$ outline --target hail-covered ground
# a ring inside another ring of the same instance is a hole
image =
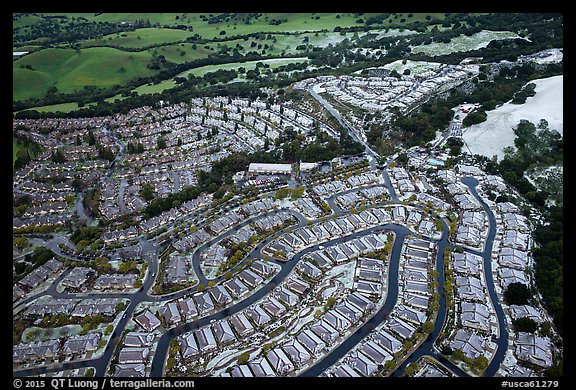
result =
[[[563,135],[563,75],[530,81],[536,85],[535,91],[536,95],[528,98],[524,104],[519,105],[508,102],[493,110],[487,112],[487,121],[471,126],[463,130],[463,139],[466,150],[473,154],[484,155],[491,158],[496,155],[500,161],[504,156],[504,149],[508,146],[514,146],[515,135],[513,130],[518,124],[521,119],[525,119],[537,125],[542,118],[547,121],[551,130],[556,130]]]

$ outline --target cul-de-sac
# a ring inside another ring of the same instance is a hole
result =
[[[83,14],[13,13],[13,322],[13,376],[23,377],[515,377],[555,378],[563,376],[563,14],[549,13],[172,13],[87,13]]]

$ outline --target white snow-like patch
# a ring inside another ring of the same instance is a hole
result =
[[[497,31],[483,30],[469,37],[463,34],[457,37],[452,38],[450,43],[435,42],[427,45],[411,46],[412,53],[423,53],[427,55],[436,56],[449,54],[454,52],[458,52],[476,50],[487,47],[491,40],[499,40],[511,38],[521,38],[518,34],[508,31]]]
[[[404,70],[408,69],[411,71],[411,75],[417,75],[431,71],[436,71],[445,64],[435,62],[406,60],[406,64],[403,64],[403,60],[397,60],[381,67],[390,71],[395,70],[399,73],[402,74]]]
[[[549,129],[558,131],[563,136],[563,75],[546,78],[530,81],[536,85],[535,91],[536,95],[528,98],[524,104],[520,105],[506,103],[492,111],[487,111],[487,120],[482,123],[463,129],[463,140],[465,144],[465,150],[473,154],[480,154],[491,158],[495,154],[500,161],[504,156],[504,148],[508,146],[514,146],[515,135],[513,130],[518,124],[520,120],[525,119],[537,125],[543,118],[549,123]]]

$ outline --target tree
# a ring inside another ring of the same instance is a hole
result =
[[[66,158],[62,150],[61,149],[57,149],[57,150],[52,152],[51,157],[52,161],[56,163],[62,163],[66,162]]]
[[[413,377],[417,372],[419,367],[418,367],[417,363],[413,362],[415,363],[409,363],[411,364],[407,365],[405,372],[408,377]]]
[[[465,356],[462,350],[460,349],[456,349],[452,352],[451,357],[456,360],[463,361],[465,357]]]
[[[328,310],[333,307],[336,302],[336,298],[334,297],[329,297],[327,300],[326,305],[325,303],[324,309],[325,311]]]
[[[487,115],[485,111],[481,109],[469,113],[463,120],[462,123],[463,128],[464,127],[468,127],[472,125],[484,122],[487,118]]]
[[[250,358],[250,353],[248,352],[244,352],[238,356],[237,363],[238,364],[240,365],[247,364]]]
[[[506,301],[509,305],[523,305],[528,304],[533,295],[528,287],[521,283],[517,282],[509,284],[507,288],[504,293],[504,297]]]
[[[110,335],[112,333],[113,329],[113,325],[111,324],[109,324],[105,329],[104,334],[106,335]]]
[[[488,366],[489,362],[487,358],[483,355],[480,355],[473,361],[472,366],[479,371],[481,371],[485,370]]]
[[[13,239],[13,241],[14,245],[21,249],[22,249],[28,246],[28,240],[24,237],[17,237]]]
[[[95,137],[92,131],[93,130],[89,130],[86,136],[86,143],[87,141],[88,145],[93,146],[95,145],[96,141]]]
[[[153,199],[154,197],[154,186],[150,183],[143,183],[141,187],[140,193],[144,200],[149,201]]]
[[[535,321],[528,317],[523,317],[512,321],[516,332],[524,332],[533,333],[537,330],[538,326],[538,325]]]
[[[422,329],[424,332],[429,334],[433,332],[434,328],[434,323],[431,321],[426,321],[426,322],[422,324]]]

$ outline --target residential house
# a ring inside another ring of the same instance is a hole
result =
[[[429,306],[429,298],[430,297],[405,291],[401,298],[402,303],[408,305],[427,310]]]
[[[403,343],[395,337],[389,332],[382,328],[371,334],[371,338],[386,350],[390,353],[393,354],[401,350]]]
[[[355,350],[347,355],[346,361],[348,365],[358,371],[362,375],[367,377],[372,376],[376,372],[378,368],[378,364],[377,364],[364,354],[358,350]]]
[[[263,309],[271,315],[272,317],[277,318],[287,311],[286,307],[281,303],[272,295],[268,295],[261,303]]]
[[[346,317],[334,309],[330,309],[324,313],[321,317],[324,321],[328,322],[332,327],[340,332],[343,332],[352,326],[352,322]]]
[[[498,255],[498,262],[502,267],[512,268],[523,271],[528,267],[529,261],[528,252],[522,251],[521,250],[509,247],[503,247]]]
[[[462,299],[485,301],[484,287],[480,279],[470,276],[456,276],[456,282],[458,294],[458,296]]]
[[[262,327],[271,321],[273,319],[263,309],[260,305],[256,305],[251,308],[246,310],[246,314],[249,319],[253,322],[256,327]]]
[[[198,310],[196,306],[196,304],[193,298],[187,298],[178,302],[177,304],[182,317],[183,317],[183,320],[187,322],[193,318],[198,316]]]
[[[132,288],[137,278],[137,274],[102,274],[95,280],[94,288],[98,290],[115,289],[123,290],[127,289]]]
[[[279,375],[285,375],[290,372],[294,370],[294,365],[288,357],[284,350],[279,347],[269,350],[265,357],[269,362],[271,366],[275,371]]]
[[[352,368],[349,364],[345,362],[341,362],[334,367],[332,371],[332,375],[336,377],[360,377],[360,374]]]
[[[212,328],[215,338],[219,345],[224,345],[236,341],[236,336],[235,336],[229,323],[226,319],[222,319],[212,324]]]
[[[479,275],[482,269],[482,257],[478,255],[472,253],[466,252],[461,253],[453,252],[453,268],[456,272],[464,274],[475,275]]]
[[[535,307],[528,305],[510,305],[509,308],[511,316],[513,320],[526,317],[531,319],[539,324],[543,322],[544,318],[542,314]]]
[[[398,335],[403,339],[408,339],[416,332],[416,328],[412,325],[397,317],[391,316],[385,322],[386,328],[394,332]]]
[[[205,326],[194,332],[200,352],[205,353],[217,348],[217,343],[213,333],[210,326]]]
[[[519,360],[534,366],[542,368],[546,368],[551,366],[553,362],[553,356],[552,352],[553,348],[551,340],[547,338],[541,337],[535,334],[526,332],[519,332],[515,341],[515,355]]]
[[[393,359],[392,355],[375,342],[371,340],[367,340],[358,347],[358,351],[361,352],[367,356],[373,361],[379,364],[383,365],[387,361]]]
[[[71,315],[74,317],[82,317],[96,315],[98,314],[110,317],[114,316],[116,313],[116,305],[124,300],[117,298],[88,298],[80,301],[75,307]]]
[[[150,310],[146,309],[141,313],[135,317],[134,316],[134,321],[143,328],[146,332],[152,332],[161,325],[160,321]]]
[[[463,326],[469,327],[475,329],[486,332],[490,331],[490,310],[486,305],[478,303],[462,301],[460,305],[461,309],[460,319]]]
[[[125,364],[117,364],[115,368],[114,377],[145,377],[145,364],[141,363],[129,363]]]
[[[231,377],[254,377],[253,373],[251,372],[249,366],[245,364],[243,365],[235,365],[230,374]]]
[[[231,279],[222,283],[223,286],[226,287],[235,298],[238,298],[249,292],[249,289],[240,279],[236,278],[235,279]]]
[[[296,305],[299,301],[299,296],[290,290],[284,287],[281,287],[277,288],[274,294],[278,299],[281,302],[289,307],[292,307]]]
[[[148,347],[152,346],[152,344],[155,338],[155,334],[146,332],[133,332],[135,331],[126,333],[124,341],[124,345],[130,347]]]
[[[305,364],[310,358],[311,360],[311,355],[297,338],[294,337],[289,339],[289,341],[285,342],[281,347],[294,364],[296,366],[301,366]]]
[[[323,272],[312,263],[307,261],[301,261],[297,266],[297,270],[307,277],[312,279],[316,280],[322,277]],[[329,260],[326,264],[332,264]],[[314,258],[314,254],[312,254],[311,257]],[[316,253],[318,252],[313,252]]]
[[[337,337],[339,336],[339,332],[334,328],[328,322],[321,318],[311,325],[310,329],[320,337],[326,344],[331,345],[335,342]]]
[[[125,347],[120,350],[118,357],[118,364],[141,363],[146,363],[148,359],[150,353],[150,349],[146,347]]]
[[[201,315],[213,311],[215,306],[213,302],[208,291],[198,293],[191,298],[193,298],[199,313]]]
[[[162,306],[158,311],[158,315],[160,315],[168,326],[173,326],[183,321],[179,311],[177,302],[173,301],[174,302],[169,302]]]
[[[13,363],[19,363],[49,359],[57,356],[60,346],[59,340],[55,339],[28,343],[21,343],[13,346]]]
[[[459,329],[453,339],[450,343],[450,347],[454,350],[458,349],[462,351],[466,357],[471,359],[475,359],[479,356],[484,355],[486,348],[486,340],[476,334],[463,329]]]
[[[73,355],[82,354],[89,351],[94,351],[98,349],[100,338],[101,340],[101,334],[97,333],[90,333],[85,335],[73,335],[67,338],[62,348],[62,354],[67,355]]]
[[[254,328],[244,313],[245,312],[240,312],[236,314],[229,317],[230,324],[236,333],[240,338],[248,336],[254,332]]]
[[[87,267],[74,267],[60,282],[62,286],[76,289],[79,288],[88,280],[89,276],[95,273],[94,269]]]
[[[178,337],[178,340],[182,357],[185,359],[189,357],[198,355],[200,353],[200,349],[193,334],[196,332],[188,332]]]
[[[275,377],[276,375],[274,371],[265,357],[259,357],[254,360],[248,363],[248,365],[253,373],[255,377]]]
[[[250,268],[253,272],[257,273],[263,277],[267,277],[275,272],[276,269],[271,265],[261,260],[256,260],[251,264]]]
[[[309,351],[315,356],[321,352],[326,346],[325,342],[315,334],[311,329],[305,329],[299,333],[296,337],[299,342]]]
[[[422,311],[412,307],[399,304],[394,309],[395,314],[404,319],[418,326],[425,322],[427,317],[426,313]]]
[[[382,289],[381,283],[371,281],[367,280],[360,279],[354,282],[354,289],[358,292],[367,296],[379,297],[381,293]]]
[[[261,285],[264,281],[263,278],[248,269],[243,269],[238,275],[239,278],[245,283],[251,287],[254,288]]]
[[[500,267],[498,270],[498,275],[501,285],[506,289],[510,283],[520,283],[528,286],[529,284],[528,278],[524,272],[517,269]]]
[[[222,307],[231,302],[232,302],[233,298],[223,285],[218,285],[213,287],[208,290],[210,293],[215,304],[221,307]]]

